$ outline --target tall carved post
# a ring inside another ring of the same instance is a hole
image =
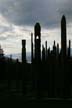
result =
[[[61,25],[61,47],[62,55],[62,59],[64,59],[66,57],[67,53],[67,45],[66,32],[66,19],[64,15],[62,16]]]
[[[45,43],[45,47],[46,53],[45,51],[46,55],[45,53],[45,58],[47,61],[47,40]]]
[[[67,44],[66,31],[66,19],[64,15],[63,14],[61,21],[61,79],[62,77],[61,84],[61,88],[65,90],[64,91],[63,95],[66,96],[66,86],[67,88],[66,81],[66,72],[67,74],[66,69],[66,64],[67,50]]]
[[[22,63],[26,63],[26,40],[22,40]]]
[[[31,33],[31,63],[33,63],[33,33]]]
[[[72,56],[71,55],[71,41],[69,39],[69,44],[68,53],[68,57]]]
[[[35,32],[35,60],[37,63],[40,62],[41,58],[41,28],[39,23],[36,23],[34,30]]]

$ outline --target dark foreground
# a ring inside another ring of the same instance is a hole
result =
[[[26,98],[22,96],[2,96],[0,97],[1,101],[0,102],[6,102],[6,105],[10,105],[8,106],[13,107],[16,105],[16,107],[20,106],[18,107],[23,107],[24,106],[29,107],[33,106],[34,108],[37,107],[43,107],[41,106],[46,107],[46,106],[49,107],[59,107],[57,108],[62,107],[66,107],[67,106],[68,107],[72,105],[72,99],[60,99],[46,98],[39,99],[33,98]],[[3,105],[4,105],[4,104],[3,103]]]

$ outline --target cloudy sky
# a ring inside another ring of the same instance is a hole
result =
[[[53,45],[53,41],[56,40],[56,45],[58,41],[59,45],[60,43],[60,36],[61,34],[60,25],[61,27],[60,23],[62,15],[64,14],[66,15],[67,23],[67,40],[71,39],[72,41],[72,0],[0,0],[0,43],[3,49],[4,49],[4,53],[7,54],[16,53],[20,53],[21,51],[21,41],[22,39],[26,39],[27,41],[27,52],[31,51],[30,50],[30,36],[31,32],[34,32],[34,26],[36,22],[40,22],[42,29],[42,42],[44,45],[45,40],[49,41],[48,42],[48,47]]]

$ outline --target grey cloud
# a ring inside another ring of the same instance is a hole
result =
[[[0,41],[3,41],[7,39],[7,37],[0,36]]]
[[[67,18],[69,23],[71,23],[72,21],[72,0],[65,0],[67,1],[62,4],[61,2],[61,6],[58,11],[60,14],[60,15],[65,14]]]
[[[72,2],[71,0],[1,0],[0,3],[0,11],[8,20],[9,21],[15,24],[20,25],[34,25],[35,23],[35,22],[39,21],[43,26],[52,27],[57,26],[60,21],[61,16],[60,16],[61,14],[59,13],[66,14],[67,14],[71,16],[71,12],[72,10],[71,6]]]
[[[0,25],[0,33],[11,31],[12,31],[12,28],[10,27],[5,27]]]

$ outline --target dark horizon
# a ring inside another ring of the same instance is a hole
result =
[[[14,54],[4,54],[6,58],[7,57],[10,58],[10,55],[12,55],[12,59],[16,59],[14,60],[19,59],[19,61],[23,61],[21,59],[21,53],[12,53]],[[27,61],[31,63],[31,52],[30,52],[25,53],[27,54]],[[71,49],[71,58],[72,56],[72,47]],[[60,48],[59,51],[61,50]]]

